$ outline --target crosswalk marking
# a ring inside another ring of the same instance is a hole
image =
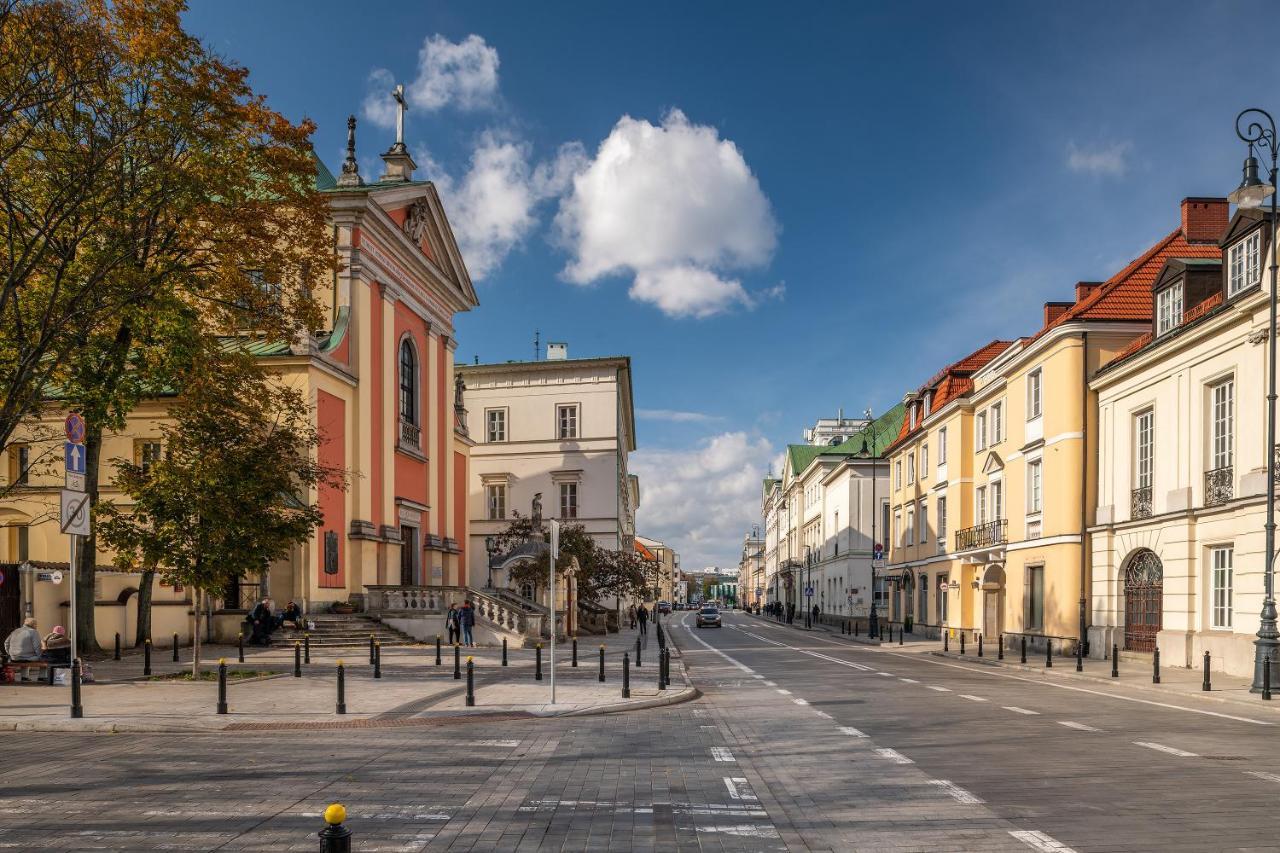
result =
[[[930,784],[940,787],[950,796],[958,802],[965,804],[980,804],[984,802],[982,799],[947,780],[930,780]]]
[[[1020,831],[1010,831],[1010,835],[1030,847],[1042,853],[1075,853],[1075,851],[1042,832],[1038,831],[1022,830]]]
[[[1196,753],[1190,752],[1173,747],[1153,742],[1132,742],[1136,745],[1173,755],[1180,757],[1197,757]]]
[[[1100,729],[1081,723],[1073,721],[1059,721],[1059,724],[1069,728],[1081,731],[1094,732],[1102,731]]]
[[[913,764],[913,760],[890,748],[879,748],[874,751],[880,757],[900,765]]]

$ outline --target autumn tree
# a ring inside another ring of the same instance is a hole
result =
[[[200,673],[200,616],[207,596],[220,594],[230,581],[267,568],[272,561],[287,557],[293,547],[307,541],[323,519],[319,508],[307,499],[319,484],[343,482],[343,472],[318,464],[314,451],[320,439],[303,395],[266,374],[249,356],[224,352],[207,371],[191,376],[170,411],[172,422],[163,427],[164,455],[145,468],[131,460],[114,460],[117,484],[126,499],[119,505],[108,501],[98,508],[97,522],[103,541],[114,550],[119,567],[155,571],[166,581],[194,589],[193,673]]]

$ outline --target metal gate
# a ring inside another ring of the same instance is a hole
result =
[[[1130,556],[1125,573],[1125,649],[1149,652],[1155,650],[1156,636],[1162,626],[1162,607],[1163,575],[1161,561],[1152,550],[1143,549]]]
[[[21,610],[21,592],[19,570],[19,564],[13,563],[0,564],[0,619],[0,642],[4,641],[11,632],[20,625],[22,617]]]

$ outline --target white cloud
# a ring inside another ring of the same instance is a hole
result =
[[[438,34],[426,38],[419,52],[416,78],[406,85],[406,98],[411,108],[435,111],[451,104],[459,109],[474,110],[489,106],[497,99],[499,58],[496,49],[488,45],[482,37],[472,34],[457,44]],[[390,128],[395,126],[397,108],[391,94],[396,84],[395,76],[386,68],[375,68],[369,74],[366,93],[362,106],[363,117],[379,127]]]
[[[641,485],[641,505],[638,511],[637,533],[665,541],[680,552],[683,565],[737,565],[743,536],[759,523],[759,506],[764,464],[775,452],[767,440],[740,432],[726,432],[707,439],[694,448],[671,450],[640,450],[631,456],[631,470],[639,476]]]
[[[530,146],[522,140],[494,131],[486,131],[480,135],[466,173],[457,181],[425,151],[415,153],[415,159],[424,166],[444,199],[446,210],[472,279],[480,280],[492,273],[539,223],[534,210],[539,203],[564,191],[576,166],[583,158],[581,147],[575,144],[563,145],[554,159],[531,166]]]
[[[1133,144],[1125,141],[1092,148],[1078,146],[1074,141],[1069,141],[1067,147],[1067,166],[1071,171],[1096,175],[1121,176],[1128,171],[1127,156]]]
[[[694,412],[663,409],[638,409],[635,413],[637,418],[647,420],[654,420],[678,423],[706,423],[721,420],[719,417],[698,412]]]
[[[572,255],[563,275],[572,282],[586,285],[612,274],[634,275],[631,298],[654,304],[669,315],[703,317],[753,302],[738,280],[727,277],[723,271],[759,267],[770,260],[777,243],[777,227],[768,201],[738,148],[729,140],[721,139],[715,128],[692,124],[679,109],[670,111],[659,126],[624,115],[590,160],[585,160],[573,178],[571,191],[562,201],[555,221],[559,239]]]

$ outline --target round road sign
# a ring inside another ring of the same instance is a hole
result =
[[[85,423],[83,417],[77,413],[70,413],[65,420],[65,426],[66,436],[69,441],[74,444],[80,444],[84,442],[85,434]]]

